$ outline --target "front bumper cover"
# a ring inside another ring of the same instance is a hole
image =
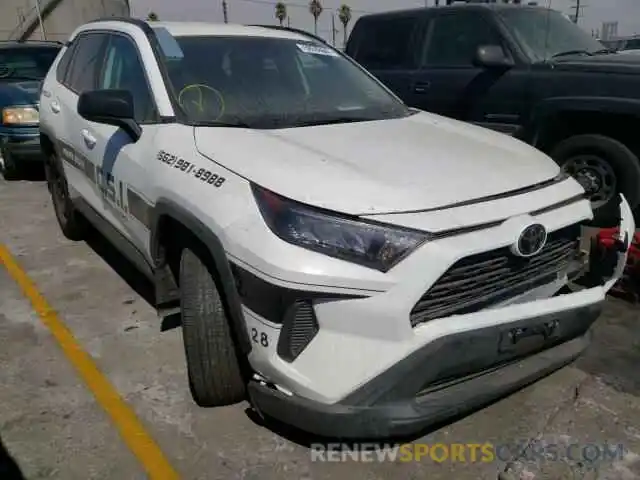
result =
[[[425,344],[337,402],[326,403],[291,393],[262,381],[252,381],[248,387],[252,404],[257,411],[311,433],[333,438],[384,438],[414,434],[438,423],[488,404],[559,369],[575,360],[590,343],[590,328],[601,313],[606,294],[619,279],[626,263],[629,241],[635,230],[634,219],[626,199],[620,195],[620,240],[608,257],[597,286],[579,292],[533,301],[539,314],[526,315],[529,309],[514,305],[494,310],[495,322],[442,336]],[[486,308],[484,318],[492,310]]]
[[[425,346],[336,404],[324,404],[284,393],[259,382],[249,383],[249,394],[253,405],[261,414],[272,417],[310,433],[335,438],[384,438],[413,434],[437,423],[483,406],[547,375],[575,360],[589,344],[591,325],[601,313],[602,303],[590,306],[501,325],[443,337]],[[518,331],[523,335],[519,340],[505,342],[505,338],[511,339]]]
[[[0,138],[4,152],[10,158],[12,162],[39,162],[44,161],[44,156],[41,148],[39,134],[35,134],[33,135],[6,135]]]

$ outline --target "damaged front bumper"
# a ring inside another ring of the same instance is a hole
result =
[[[253,407],[263,415],[274,418],[311,433],[334,438],[386,438],[401,435],[411,435],[440,422],[476,409],[532,383],[575,360],[589,344],[592,326],[600,314],[606,294],[621,277],[635,229],[634,219],[627,200],[621,195],[619,237],[614,249],[601,258],[602,264],[590,265],[590,272],[598,271],[599,282],[593,286],[569,293],[559,293],[550,298],[521,302],[434,321],[416,328],[416,337],[428,338],[430,329],[437,328],[438,321],[446,321],[451,327],[447,334],[426,342],[389,368],[363,383],[356,389],[335,403],[325,403],[276,388],[263,381],[252,381],[249,386],[249,393]],[[348,338],[332,337],[333,355],[345,347]],[[361,358],[366,361],[364,346],[351,336],[351,348],[362,352]],[[327,367],[332,370],[330,359],[326,357]],[[474,326],[461,329],[462,324]]]

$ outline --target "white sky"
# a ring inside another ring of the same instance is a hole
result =
[[[621,36],[640,33],[640,0],[581,0],[583,7],[580,23],[587,31],[601,27],[602,21],[619,21],[618,32]],[[222,0],[130,0],[134,16],[145,17],[151,11],[155,11],[162,20],[185,20],[222,21]],[[318,33],[329,41],[331,37],[331,10],[335,11],[341,3],[347,3],[352,7],[354,18],[363,13],[424,6],[425,0],[396,0],[391,8],[387,2],[381,0],[321,0],[325,10],[319,20]],[[229,22],[246,24],[257,23],[276,23],[274,16],[274,5],[277,0],[228,0]],[[285,0],[291,21],[291,26],[313,31],[313,19],[309,13],[307,0]],[[577,0],[539,0],[539,4],[544,5],[550,1],[553,8],[571,14],[571,7]],[[337,43],[341,45],[342,31],[336,17]],[[426,0],[430,6],[435,0]]]

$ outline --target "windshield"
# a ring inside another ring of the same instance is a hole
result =
[[[640,49],[640,38],[636,38],[636,39],[627,40],[625,43],[623,50],[631,50]]]
[[[173,90],[189,121],[200,125],[222,125],[255,128],[280,128],[403,117],[410,114],[409,109],[345,57],[319,42],[267,37],[211,36],[178,36],[165,60]],[[168,54],[165,36],[163,50]]]
[[[59,51],[58,47],[21,47],[17,48],[0,48],[0,81],[13,80],[42,80],[48,71]]]
[[[518,37],[521,43],[528,49],[531,56],[539,62],[565,53],[590,54],[603,51],[604,45],[583,30],[560,12],[548,9],[530,9],[526,8],[518,9],[502,9],[500,14]]]

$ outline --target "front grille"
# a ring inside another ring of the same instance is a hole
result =
[[[504,301],[535,288],[552,282],[570,267],[579,250],[580,225],[575,225],[548,234],[547,242],[542,251],[533,257],[523,258],[513,255],[507,247],[463,258],[458,261],[445,272],[420,299],[411,311],[411,323],[414,327],[419,324],[433,319],[476,311]]]

